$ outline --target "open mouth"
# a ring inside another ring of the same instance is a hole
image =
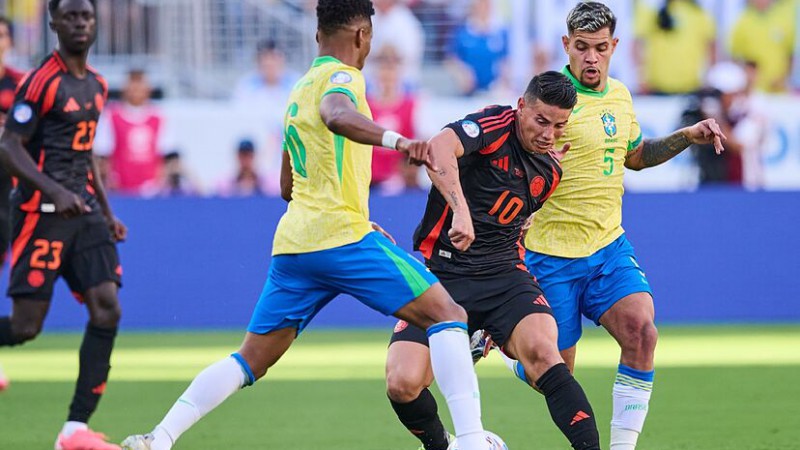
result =
[[[595,77],[599,76],[599,70],[595,68],[591,67],[593,68],[589,68],[585,69],[583,73],[587,76],[592,78]]]

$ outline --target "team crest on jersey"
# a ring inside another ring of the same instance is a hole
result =
[[[617,128],[616,121],[614,116],[611,112],[607,110],[601,117],[605,133],[610,137],[614,137],[617,132]]]
[[[334,84],[346,84],[351,82],[353,78],[348,72],[340,71],[333,74],[330,79],[330,82]]]
[[[462,122],[462,128],[466,135],[472,138],[476,138],[480,133],[480,127],[473,121],[466,120]]]
[[[541,195],[544,190],[545,186],[545,180],[542,176],[537,176],[530,182],[530,192],[532,197],[537,198]]]
[[[20,124],[24,124],[28,122],[32,119],[33,115],[33,110],[28,104],[24,103],[20,103],[14,107],[13,114],[14,119]]]

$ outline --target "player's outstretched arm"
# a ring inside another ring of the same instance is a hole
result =
[[[102,209],[103,214],[109,226],[112,236],[115,241],[122,242],[127,238],[127,227],[114,215],[109,202],[104,185],[100,176],[100,169],[98,163],[98,158],[92,154],[92,184],[98,201]]]
[[[429,167],[427,171],[432,182],[446,200],[453,212],[452,226],[448,233],[449,237],[455,248],[461,251],[466,251],[475,239],[474,230],[469,210],[460,181],[458,160],[464,153],[464,148],[457,134],[451,128],[445,128],[430,140],[431,150],[431,157],[436,163],[438,167],[434,170]]]
[[[661,164],[671,159],[693,144],[713,144],[717,153],[720,154],[724,149],[723,144],[727,139],[714,119],[706,119],[692,126],[683,128],[666,137],[643,140],[641,144],[627,155],[625,165],[628,169],[640,170]]]
[[[88,208],[80,197],[68,190],[40,171],[35,163],[23,146],[22,136],[5,128],[0,137],[0,161],[12,175],[23,180],[42,192],[54,202],[55,212],[68,217],[82,214],[88,212]]]
[[[347,95],[339,93],[332,93],[325,96],[320,103],[320,115],[327,128],[334,133],[358,143],[395,149],[408,155],[410,163],[416,165],[425,165],[432,168],[433,164],[429,157],[429,145],[423,141],[410,140],[380,126],[360,113]]]

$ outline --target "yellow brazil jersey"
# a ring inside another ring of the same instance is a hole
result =
[[[674,28],[668,31],[661,29],[657,22],[657,12],[643,4],[637,3],[636,22],[636,35],[644,43],[643,79],[651,90],[666,93],[689,93],[702,87],[702,77],[708,65],[711,45],[715,38],[715,24],[713,18],[698,5],[688,0],[671,2],[668,7],[674,22]]]
[[[609,78],[605,90],[601,92],[588,89],[580,84],[565,67],[562,72],[572,81],[578,92],[578,100],[562,138],[557,145],[557,149],[567,142],[571,143],[571,148],[562,162],[563,177],[558,187],[540,211],[534,215],[533,225],[526,237],[526,247],[535,252],[566,258],[579,258],[589,256],[612,242],[624,233],[621,226],[624,162],[628,151],[637,147],[642,139],[641,130],[633,109],[632,98],[627,88],[617,80]]]
[[[779,84],[789,75],[791,56],[794,48],[796,28],[797,6],[794,1],[784,0],[775,3],[766,10],[762,12],[753,7],[748,6],[741,14],[733,28],[730,41],[730,52],[736,58],[747,61],[754,61],[758,67],[758,76],[756,82],[758,89],[765,92],[780,92],[786,89]]]
[[[273,255],[305,253],[334,248],[359,241],[371,231],[368,209],[368,199],[371,170],[372,147],[353,142],[331,132],[322,121],[319,110],[322,99],[332,93],[345,94],[352,100],[360,113],[371,119],[371,113],[365,97],[365,82],[362,74],[358,69],[344,64],[329,55],[315,59],[311,68],[297,83],[290,95],[284,122],[284,151],[289,152],[292,165],[293,184],[292,199],[278,225],[273,241]]]

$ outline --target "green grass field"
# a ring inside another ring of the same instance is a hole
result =
[[[693,449],[736,450],[800,449],[800,326],[765,327],[662,327],[657,357],[656,385],[647,424],[640,441],[641,450]],[[398,423],[384,395],[383,366],[388,335],[386,331],[308,331],[265,379],[230,399],[184,436],[176,449],[286,449],[309,450],[332,449],[416,449],[417,443]],[[237,348],[242,333],[123,334],[118,340],[109,387],[92,425],[119,441],[129,433],[149,431],[200,369]],[[64,418],[73,388],[80,335],[71,334],[46,334],[22,348],[0,350],[0,361],[13,382],[10,390],[0,395],[0,450],[49,449]],[[568,445],[551,421],[542,397],[511,377],[495,354],[479,364],[485,426],[503,437],[511,449],[568,449]],[[577,376],[593,403],[603,441],[607,442],[611,390],[618,351],[614,342],[601,332],[590,331],[579,346]],[[444,404],[439,406],[446,417]]]

